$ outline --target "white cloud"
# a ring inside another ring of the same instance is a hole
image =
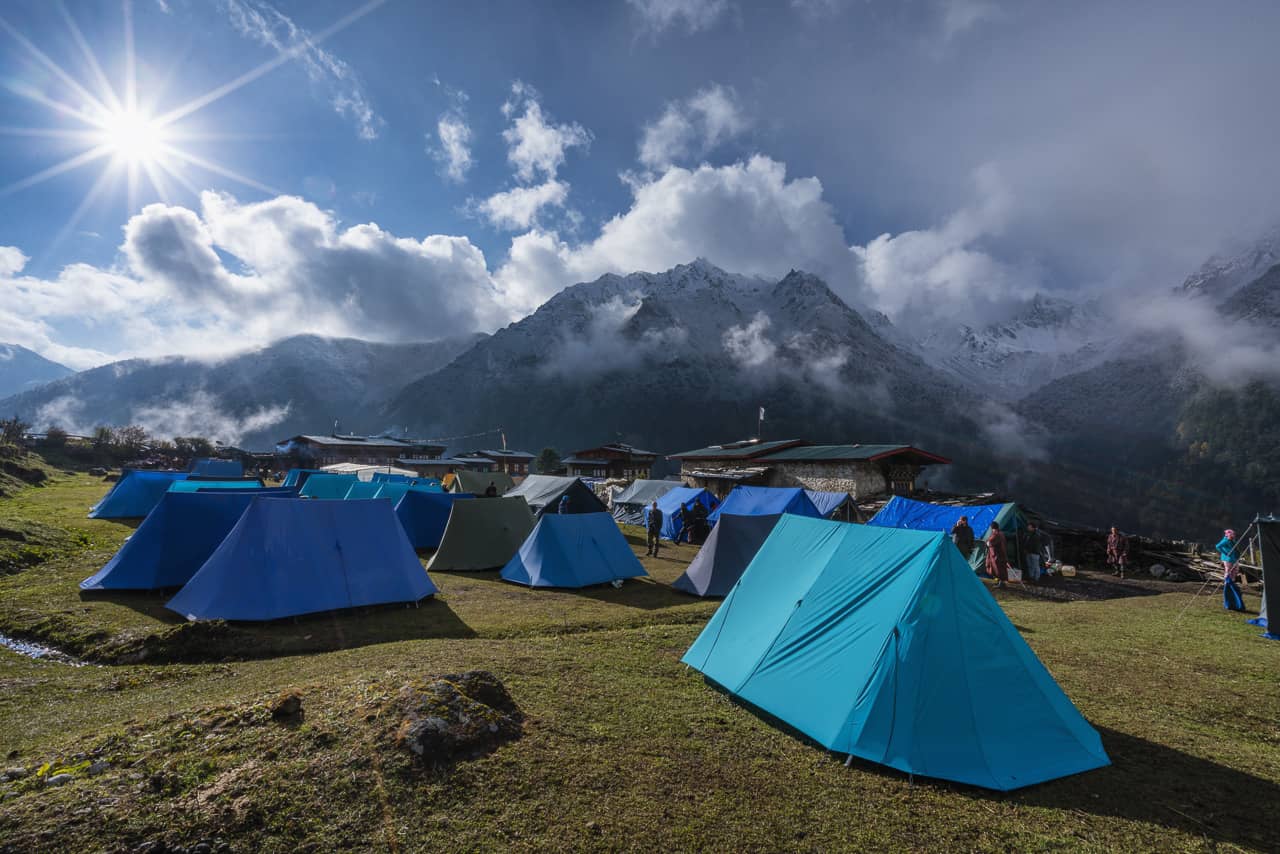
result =
[[[628,298],[615,298],[600,305],[589,307],[584,327],[570,331],[549,347],[541,370],[549,375],[579,378],[626,369],[652,356],[668,362],[677,360],[687,340],[687,332],[683,328],[648,329],[637,335],[627,333],[627,325],[641,308],[641,296],[632,295]]]
[[[202,390],[185,397],[135,408],[127,422],[141,427],[151,436],[168,439],[178,436],[203,436],[212,440],[234,445],[239,443],[245,434],[261,431],[280,423],[288,416],[290,409],[288,404],[263,407],[238,416],[228,412],[214,395]]]
[[[8,246],[0,246],[0,276],[8,276],[15,275],[21,271],[29,260],[29,257],[16,247]]]
[[[692,33],[709,28],[731,8],[728,0],[626,0],[639,15],[645,28],[655,33],[660,33],[672,28],[681,28],[687,32]]]
[[[725,349],[734,360],[746,368],[757,368],[771,364],[777,354],[777,346],[767,335],[772,320],[765,314],[760,311],[747,325],[731,327],[725,331],[722,339]]]
[[[294,55],[313,82],[325,88],[327,97],[334,111],[355,123],[358,136],[366,141],[376,139],[385,123],[373,108],[358,76],[345,61],[315,43],[310,32],[300,27],[289,17],[262,0],[225,0],[231,24],[241,35],[280,53]]]
[[[591,141],[591,134],[578,123],[555,124],[543,110],[537,92],[522,82],[513,83],[511,96],[501,110],[511,121],[511,126],[502,133],[508,147],[508,160],[514,168],[516,177],[523,182],[532,182],[540,175],[546,178],[554,178],[565,159],[567,149],[574,147],[588,147]]]
[[[472,132],[464,117],[458,111],[450,111],[440,116],[437,123],[437,146],[432,149],[432,154],[440,164],[445,177],[459,183],[463,182],[474,163],[471,151]]]
[[[478,210],[496,227],[514,229],[528,229],[536,223],[538,211],[545,207],[558,207],[563,205],[567,197],[569,187],[566,183],[552,179],[541,184],[530,186],[518,186],[508,191],[500,192],[479,203]]]
[[[713,83],[685,100],[668,104],[660,117],[644,128],[639,146],[639,161],[651,168],[662,168],[688,159],[705,155],[729,139],[743,132],[749,124],[733,89]]]

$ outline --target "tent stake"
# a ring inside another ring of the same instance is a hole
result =
[[[853,755],[849,754],[844,764],[845,768],[850,767],[853,759]]]

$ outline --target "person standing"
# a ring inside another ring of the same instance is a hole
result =
[[[649,509],[647,524],[647,549],[646,554],[657,557],[660,543],[660,538],[663,521],[663,514],[655,499]]]
[[[950,535],[953,543],[967,561],[971,558],[976,540],[974,532],[968,521],[967,517],[962,514],[951,530]]]
[[[1005,536],[997,523],[992,521],[986,543],[986,570],[988,575],[996,579],[996,588],[1004,588],[1008,580],[1008,570],[1007,545]]]
[[[1227,529],[1216,547],[1219,553],[1224,569],[1223,595],[1224,609],[1243,612],[1244,608],[1241,594],[1236,582],[1238,570],[1239,546],[1234,529]]]
[[[484,493],[484,497],[489,498],[494,498],[498,497],[498,491],[495,482],[491,481],[486,489]]]
[[[689,540],[692,517],[689,510],[686,506],[681,505],[676,512],[676,530],[673,544],[678,545]]]
[[[1112,526],[1107,539],[1106,553],[1107,561],[1112,570],[1112,574],[1123,580],[1129,557],[1129,541],[1128,537],[1119,532],[1117,527]]]
[[[567,493],[562,496],[558,504],[557,513],[562,514],[570,514],[570,498]]]
[[[1042,563],[1045,559],[1047,536],[1039,528],[1036,522],[1029,522],[1021,537],[1021,548],[1026,574],[1026,579],[1033,582],[1038,581],[1040,577]]]

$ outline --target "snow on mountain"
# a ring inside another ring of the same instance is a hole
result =
[[[1237,244],[1225,253],[1213,256],[1185,280],[1180,290],[1191,295],[1203,296],[1217,302],[1226,300],[1240,287],[1256,280],[1272,267],[1280,263],[1280,225],[1273,230],[1254,242]]]
[[[469,336],[430,343],[389,344],[301,335],[281,340],[264,348],[215,361],[181,358],[123,361],[78,373],[1,401],[0,412],[16,412],[39,428],[56,425],[73,432],[86,433],[98,424],[139,424],[156,436],[198,435],[253,448],[268,448],[283,436],[300,432],[328,432],[337,420],[344,431],[376,431],[394,427],[383,422],[380,411],[386,400],[412,380],[441,367],[485,336]]]
[[[32,389],[44,383],[58,379],[72,373],[71,369],[43,357],[33,351],[18,345],[0,343],[0,398]]]

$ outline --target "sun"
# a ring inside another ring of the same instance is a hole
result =
[[[104,145],[115,158],[126,163],[140,165],[157,164],[169,143],[167,129],[151,116],[139,110],[122,109],[107,113],[102,119],[97,140],[99,144]]]

